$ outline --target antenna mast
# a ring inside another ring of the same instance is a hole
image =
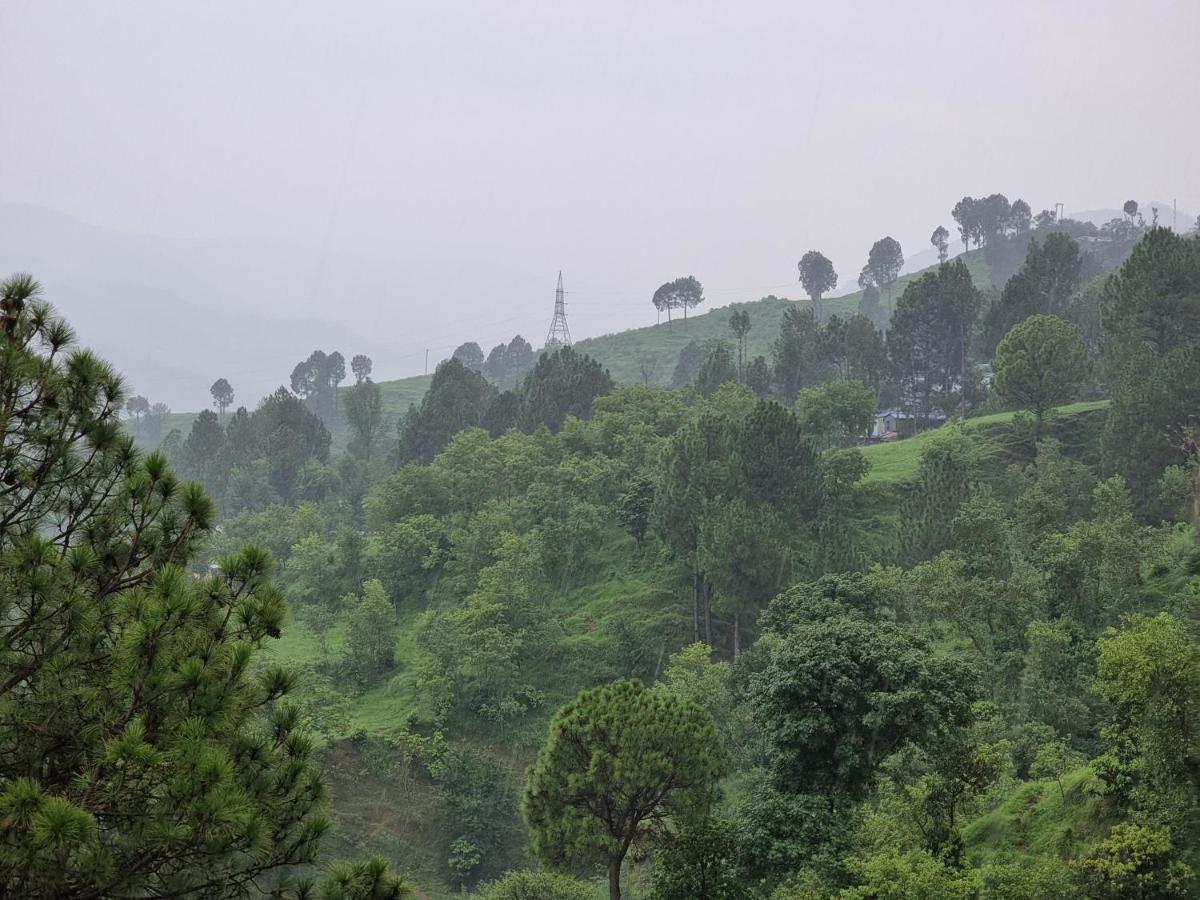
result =
[[[560,269],[555,295],[555,305],[554,314],[545,343],[545,348],[549,353],[565,346],[570,346],[572,342],[566,318],[562,273]]]

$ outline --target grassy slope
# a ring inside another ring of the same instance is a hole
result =
[[[922,450],[939,433],[935,428],[907,439],[870,445],[860,449],[872,465],[866,479],[867,484],[903,482],[912,479],[917,473]],[[1004,412],[964,420],[963,425],[970,429],[1011,422],[1014,412]],[[1074,403],[1057,409],[1058,415],[1064,417],[1106,408],[1108,400]]]
[[[1096,783],[1096,776],[1086,767],[1063,775],[1060,785],[1052,780],[1022,784],[1007,794],[997,806],[981,815],[962,830],[969,857],[977,865],[1027,856],[1058,856],[1065,859],[1072,857],[1080,846],[1103,836],[1111,823],[1106,818],[1101,800],[1087,790]]]
[[[796,301],[776,298],[767,298],[755,302],[737,303],[711,309],[707,313],[673,321],[577,341],[574,347],[595,358],[608,368],[614,380],[620,383],[642,383],[642,361],[653,360],[652,384],[669,385],[680,350],[693,340],[699,343],[714,339],[734,340],[728,324],[733,310],[745,310],[750,313],[751,329],[746,343],[750,359],[760,354],[770,358],[771,346],[779,330],[785,308],[796,305]],[[827,314],[845,317],[857,313],[862,291],[824,301]],[[982,288],[991,286],[990,271],[981,254],[973,251],[964,257],[976,285]],[[921,272],[901,277],[885,299],[885,305],[890,312],[907,283]]]

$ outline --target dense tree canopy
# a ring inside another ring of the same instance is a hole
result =
[[[1102,363],[1113,393],[1109,429],[1110,453],[1140,499],[1148,497],[1153,480],[1168,465],[1186,463],[1195,457],[1186,434],[1198,423],[1194,398],[1200,388],[1200,239],[1181,237],[1161,227],[1151,230],[1104,288]]]
[[[568,346],[559,349],[551,354],[544,354],[526,377],[521,390],[522,407],[520,420],[521,428],[531,431],[543,424],[552,431],[559,430],[568,416],[584,419],[590,419],[593,401],[612,390],[613,382],[607,371],[596,361]]]
[[[479,425],[496,391],[482,375],[466,366],[455,357],[439,364],[434,374],[429,390],[419,406],[411,407],[400,425],[400,461],[430,462],[455,434],[467,427]]]
[[[957,259],[909,282],[898,302],[887,336],[888,348],[910,407],[919,418],[927,418],[937,406],[946,412],[956,404],[966,372],[973,325],[981,304],[981,297],[963,260]]]

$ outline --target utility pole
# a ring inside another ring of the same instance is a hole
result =
[[[425,349],[425,353],[424,370],[424,374],[427,375],[428,373],[428,363],[429,349]]]
[[[551,352],[565,346],[570,346],[572,342],[566,318],[562,273],[560,269],[555,295],[555,304],[554,313],[545,343],[545,350]]]

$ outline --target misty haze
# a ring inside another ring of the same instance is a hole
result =
[[[1193,0],[919,3],[449,3],[7,0],[0,9],[0,739],[0,897],[249,897],[339,900],[802,900],[1200,897],[1200,64],[1200,5]]]

